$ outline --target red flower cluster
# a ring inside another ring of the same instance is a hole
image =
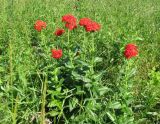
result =
[[[80,26],[84,26],[84,28],[85,28],[87,32],[92,32],[100,30],[101,27],[100,24],[97,23],[93,21],[89,18],[82,18],[81,20],[80,18],[79,24]],[[75,16],[74,18],[74,16],[70,14],[65,14],[67,15],[62,16],[62,22],[65,22],[65,27],[69,29],[69,30],[73,30],[73,29],[77,28],[77,20]],[[35,30],[40,31],[45,28],[46,28],[46,24],[47,26],[46,22],[45,22],[41,20],[37,20],[34,25]],[[56,50],[58,49],[53,49],[51,50],[52,54],[52,57],[56,59],[58,59],[62,57],[62,50],[60,49]],[[61,28],[59,28],[53,33],[57,36],[60,36],[65,33],[65,30]]]
[[[85,26],[86,31],[89,32],[99,31],[101,27],[100,24],[99,24],[95,22],[93,22],[89,23],[89,24]]]
[[[35,30],[39,31],[39,33],[42,29],[46,28],[46,22],[45,22],[41,20],[37,20],[35,24],[34,25]]]
[[[84,27],[87,32],[90,32],[99,31],[101,27],[100,24],[99,24],[96,22],[95,22],[88,18],[83,18],[81,19],[80,20],[79,24],[80,26],[84,26]]]
[[[81,26],[85,26],[84,27],[88,25],[88,24],[92,22],[93,21],[89,18],[81,18],[79,22],[80,27]]]
[[[72,15],[71,14],[67,14],[63,16],[62,17],[62,22],[71,23],[75,23],[76,22],[76,18]]]
[[[84,27],[87,32],[92,32],[99,31],[101,27],[101,25],[96,22],[93,21],[89,18],[81,18],[79,22],[79,25]],[[63,16],[62,17],[62,22],[65,22],[66,23],[65,26],[67,28],[70,30],[74,30],[72,29],[77,28],[77,24],[76,23],[77,19],[72,15],[71,14],[67,14]],[[129,59],[138,55],[138,49],[136,45],[131,43],[125,46],[125,49],[124,54],[125,58]],[[45,22],[41,20],[37,20],[34,25],[35,30],[39,31],[39,32],[43,29],[45,29],[47,25],[46,22]],[[62,50],[60,49],[56,50],[58,49],[53,49],[51,50],[52,54],[52,57],[56,59],[60,59],[62,56]],[[57,36],[60,36],[65,33],[65,30],[61,28],[59,28],[53,33]]]
[[[77,20],[73,15],[69,14],[62,16],[62,22],[65,22],[66,23],[65,26],[67,28],[70,30],[72,30],[76,28],[77,28],[76,20]]]
[[[60,28],[59,29],[55,29],[57,30],[53,33],[57,36],[61,36],[64,32],[65,34],[65,30]]]
[[[128,44],[125,46],[124,56],[128,59],[129,59],[138,55],[138,49],[136,45],[134,44],[130,44],[132,43]]]
[[[57,49],[53,49],[51,50],[52,54],[52,57],[56,59],[60,59],[62,56],[62,50],[61,49],[55,50]]]
[[[78,27],[76,26],[78,25],[74,24],[70,23],[72,24],[68,23],[66,23],[65,26],[67,28],[70,30],[72,30]]]

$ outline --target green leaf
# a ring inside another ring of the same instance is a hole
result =
[[[113,102],[109,104],[109,108],[116,109],[120,109],[122,107],[120,102]]]
[[[57,89],[56,87],[56,91],[61,92],[62,87],[58,87]]]
[[[1,79],[0,80],[0,84],[2,84],[3,83]]]
[[[78,63],[84,66],[90,67],[88,66],[91,66],[87,63],[83,61],[79,60],[77,60]]]
[[[77,72],[73,71],[72,72],[72,76],[76,78],[77,79],[81,79],[81,74],[80,76]]]
[[[1,88],[0,86],[1,90],[5,91],[5,89],[2,85]]]
[[[92,82],[92,80],[86,77],[83,77],[82,80],[83,81],[87,83],[88,83]]]
[[[104,60],[102,58],[98,57],[96,57],[94,61],[95,63],[102,62]]]
[[[93,77],[96,81],[97,80],[101,79],[105,71],[103,71],[99,73],[94,75]]]
[[[143,118],[141,119],[140,119],[136,122],[139,124],[146,124],[147,122],[147,118]]]
[[[78,99],[74,97],[70,102],[69,100],[69,110],[72,111],[75,107],[76,109],[77,102],[78,104]]]
[[[70,68],[68,69],[73,69],[74,67],[74,66],[71,62],[67,62],[66,64],[65,62],[65,67]]]
[[[57,111],[51,111],[48,113],[46,113],[53,117],[59,115],[61,113]]]
[[[0,67],[0,72],[4,72],[5,71],[3,67]]]
[[[133,40],[139,41],[143,41],[143,38],[139,37],[137,37]]]
[[[157,116],[159,114],[156,112],[147,112],[148,115]]]
[[[80,86],[76,86],[77,91],[76,94],[78,95],[85,94],[85,91],[82,90]]]
[[[113,123],[115,120],[114,114],[113,116],[110,112],[106,112],[108,116],[111,120]]]
[[[92,87],[92,84],[88,83],[84,85],[86,86],[84,87],[88,88]]]
[[[101,96],[105,94],[106,93],[111,90],[111,89],[107,87],[102,87],[104,88],[101,88],[100,87],[99,92]]]
[[[77,80],[82,80],[82,81],[87,83],[92,82],[91,79],[90,79],[86,77],[81,75],[74,71],[72,71],[72,76]]]
[[[50,102],[49,101],[48,107],[58,107],[60,110],[62,107],[62,102],[54,99]]]

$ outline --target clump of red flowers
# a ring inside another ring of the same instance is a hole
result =
[[[92,22],[93,21],[89,18],[81,18],[79,22],[80,27],[81,26],[85,26],[84,27],[88,25],[88,24]]]
[[[52,57],[56,59],[60,59],[62,56],[62,50],[60,49],[53,49],[51,50],[52,54]]]
[[[79,22],[79,25],[84,27],[87,32],[94,32],[100,30],[101,26],[101,25],[96,22],[95,22],[89,18],[81,18]],[[73,30],[73,29],[77,28],[77,18],[75,17],[71,14],[67,14],[63,16],[62,17],[62,22],[65,22],[65,27],[69,29],[69,30]],[[34,25],[34,29],[40,32],[41,30],[46,28],[47,25],[46,22],[45,22],[41,20],[37,20]],[[52,58],[59,59],[62,57],[62,49],[53,49],[51,50],[52,56]],[[54,35],[59,36],[63,35],[65,32],[66,31],[62,28],[57,28],[54,33]],[[77,56],[81,53],[77,52],[76,55]]]
[[[65,33],[65,30],[60,28],[56,29],[57,30],[53,33],[57,36],[60,36]]]
[[[67,28],[70,30],[72,30],[78,27],[77,26],[77,25],[72,23],[70,24],[71,23],[66,23],[65,26]]]
[[[131,43],[129,45],[128,43],[125,47],[125,49],[124,54],[125,58],[129,59],[138,55],[138,49],[136,45]]]
[[[89,18],[82,18],[81,20],[80,18],[79,25],[84,27],[87,32],[92,32],[99,31],[101,27],[101,25],[96,22],[93,21]]]
[[[62,17],[62,22],[71,23],[75,23],[76,22],[76,18],[72,15],[71,14],[67,14],[63,16]]]
[[[65,22],[66,23],[65,26],[67,28],[70,30],[72,30],[76,28],[77,28],[77,24],[76,23],[77,19],[72,15],[71,14],[67,14],[63,16],[62,17],[62,22]]]
[[[96,22],[90,22],[92,23],[88,23],[85,27],[85,30],[88,32],[92,32],[99,31],[101,27],[100,24],[99,24]]]
[[[37,20],[34,25],[34,29],[40,32],[41,30],[46,28],[47,25],[46,22],[45,22],[41,20]]]

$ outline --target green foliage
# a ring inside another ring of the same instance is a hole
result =
[[[54,124],[146,124],[160,123],[160,67],[159,63],[160,57],[160,32],[160,4],[159,0],[94,0],[62,0],[1,0],[0,5],[0,96],[0,124],[46,124],[50,122]],[[83,17],[88,17],[100,23],[102,28],[99,32],[86,33],[82,27],[78,27],[76,30],[69,32],[66,31],[62,37],[56,37],[52,34],[57,27],[63,27],[61,20],[61,16],[70,12],[79,19]],[[127,43],[136,43],[139,50],[139,56],[126,61],[123,55],[124,47]],[[36,32],[33,27],[34,23],[39,19],[44,20],[47,24],[47,28],[41,32]],[[50,51],[53,48],[61,48],[63,51],[63,57],[58,60],[52,59]]]

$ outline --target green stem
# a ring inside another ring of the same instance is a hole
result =
[[[16,117],[17,119],[17,114],[18,102],[18,94],[15,101],[15,103],[13,112],[12,121],[13,119],[13,124],[16,124],[17,122]]]
[[[12,53],[13,49],[12,51],[12,44],[10,40],[9,43],[9,68],[10,78],[8,84],[7,82],[7,87],[9,90],[12,89],[13,83],[13,62],[12,64],[13,60],[12,56],[13,52]],[[14,113],[14,99],[13,90],[11,90],[11,94],[12,108],[12,113]],[[14,118],[13,117],[13,119],[14,119]],[[13,121],[14,123],[14,120]]]
[[[56,115],[54,118],[54,124],[58,123],[56,121]]]
[[[85,61],[86,57],[86,44],[87,46],[86,42],[87,44],[86,39],[86,32],[84,32],[84,40],[82,45],[83,47],[84,55],[83,53],[83,58]]]
[[[69,47],[70,36],[70,32],[68,28],[68,45]]]
[[[68,48],[68,51],[71,64],[73,67],[73,60],[72,53],[70,49],[70,44],[71,46],[70,41],[70,30],[68,28],[68,46],[67,44]]]
[[[45,110],[46,98],[47,84],[48,79],[47,78],[47,74],[45,77],[45,81],[43,83],[43,88],[42,95],[42,99],[41,112],[41,124],[45,124]]]
[[[91,59],[91,66],[92,64],[91,71],[93,74],[94,70],[94,65],[95,53],[95,49],[94,38],[94,34],[92,34],[91,48],[91,53],[90,54],[92,58]]]
[[[10,76],[10,80],[8,84],[8,87],[13,85],[13,78],[12,80],[13,71],[12,58],[12,45],[10,40],[9,45],[9,66]]]

